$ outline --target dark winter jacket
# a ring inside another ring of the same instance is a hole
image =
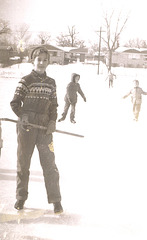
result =
[[[86,100],[84,93],[83,93],[79,83],[76,83],[75,81],[75,77],[77,76],[81,76],[75,73],[73,73],[71,77],[71,81],[67,86],[65,98],[65,101],[69,101],[72,105],[73,104],[77,102],[77,91],[85,101],[85,98]]]
[[[23,77],[20,81],[15,91],[15,93],[13,99],[10,104],[12,109],[17,116],[21,117],[25,114],[29,116],[29,122],[34,123],[40,124],[46,126],[50,120],[56,121],[57,117],[57,106],[56,85],[55,80],[49,77],[48,77],[45,72],[42,76],[33,70],[29,75]]]

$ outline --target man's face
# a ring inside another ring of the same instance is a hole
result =
[[[41,74],[44,73],[49,63],[47,54],[45,53],[40,53],[39,56],[36,57],[34,61],[34,69],[37,73]]]

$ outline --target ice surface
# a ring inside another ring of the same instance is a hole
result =
[[[32,158],[29,188],[29,197],[25,205],[26,209],[22,213],[18,213],[12,208],[15,202],[16,172],[16,150],[17,146],[16,131],[16,127],[14,123],[2,122],[2,133],[4,144],[1,157],[0,178],[1,182],[0,187],[0,207],[1,211],[0,240],[11,239],[50,240],[95,239],[106,240],[111,239],[115,240],[147,239],[147,233],[146,226],[147,222],[147,176],[146,172],[147,166],[146,134],[147,130],[147,116],[146,112],[147,100],[147,96],[143,96],[143,101],[138,122],[133,122],[132,109],[131,101],[129,97],[125,100],[121,97],[125,95],[132,86],[132,82],[136,77],[140,82],[140,86],[147,92],[147,74],[146,69],[113,68],[113,72],[117,75],[113,89],[108,89],[107,72],[105,66],[101,63],[100,70],[100,75],[97,75],[97,65],[92,65],[77,63],[63,66],[57,65],[50,65],[47,69],[47,74],[56,79],[58,100],[59,103],[58,114],[60,118],[64,105],[64,97],[67,85],[70,80],[71,72],[78,72],[81,76],[80,83],[81,87],[87,98],[86,104],[79,95],[76,110],[76,124],[71,124],[69,120],[69,114],[64,122],[57,123],[57,129],[63,130],[84,135],[84,139],[58,133],[54,133],[54,145],[56,158],[56,162],[60,172],[60,182],[62,197],[62,203],[65,211],[63,215],[59,216],[54,216],[52,205],[48,205],[41,168],[39,162],[38,154],[36,148]],[[15,88],[20,77],[29,73],[32,68],[31,64],[24,63],[10,68],[4,68],[0,69],[0,117],[16,118],[10,108],[10,102],[13,96]]]

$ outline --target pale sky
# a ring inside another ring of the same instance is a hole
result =
[[[0,17],[10,21],[11,24],[17,25],[21,23],[27,23],[30,27],[30,31],[47,31],[53,36],[58,36],[62,31],[67,33],[68,27],[75,25],[76,29],[79,33],[79,37],[94,40],[98,38],[98,36],[95,31],[99,30],[99,28],[102,23],[102,13],[106,8],[110,11],[112,9],[119,12],[122,10],[124,14],[130,13],[130,17],[125,30],[122,35],[122,39],[129,39],[138,37],[145,40],[147,39],[147,32],[145,27],[147,18],[146,9],[146,0],[140,0],[138,1],[130,0],[71,0],[19,0],[0,0]]]

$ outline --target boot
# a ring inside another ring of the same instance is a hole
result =
[[[72,122],[70,123],[74,123],[75,125],[76,121],[74,119],[70,121]]]
[[[60,214],[64,211],[63,210],[62,206],[60,202],[55,202],[57,203],[53,203],[54,207],[54,213],[56,214]]]
[[[18,210],[22,210],[25,202],[24,200],[17,200],[14,206],[14,208],[16,208]]]
[[[63,116],[62,118],[57,121],[59,122],[66,120],[65,119]]]

